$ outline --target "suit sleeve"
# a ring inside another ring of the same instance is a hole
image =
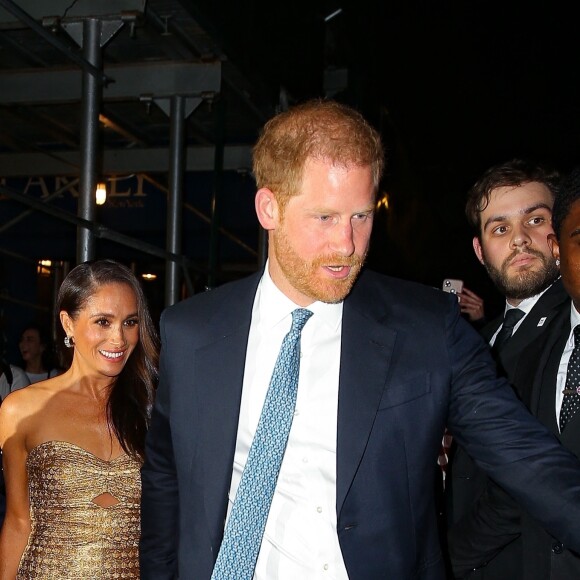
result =
[[[545,527],[554,536],[567,547],[576,551],[580,548],[580,461],[571,453],[562,447],[556,437],[532,415],[518,399],[507,381],[497,377],[488,347],[458,314],[456,304],[447,315],[447,347],[451,363],[452,381],[448,410],[448,427],[458,442],[482,469]]]
[[[448,530],[448,550],[454,576],[458,578],[464,578],[473,570],[484,566],[504,548],[520,535],[520,510],[514,500],[503,490],[489,479],[486,488],[483,493],[468,512],[455,524]]]
[[[142,471],[141,537],[140,546],[140,568],[142,580],[168,580],[177,577],[178,499],[178,489],[169,416],[170,396],[165,369],[167,356],[165,336],[165,326],[162,316],[161,327],[162,345],[160,367],[160,379],[152,415],[151,424],[146,441],[146,458]]]

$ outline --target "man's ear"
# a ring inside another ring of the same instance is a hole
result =
[[[549,234],[547,238],[547,243],[555,260],[560,260],[560,255],[559,244],[555,234]]]
[[[476,255],[479,261],[482,265],[484,264],[483,253],[482,247],[479,239],[476,235],[473,239],[473,248]]]
[[[277,201],[274,193],[269,188],[260,188],[257,192],[255,198],[255,208],[258,219],[263,228],[268,231],[275,229],[278,222],[279,210]]]

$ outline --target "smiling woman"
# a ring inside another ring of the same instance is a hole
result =
[[[99,288],[87,300],[84,307],[73,318],[65,309],[60,312],[61,323],[67,335],[69,344],[73,341],[77,362],[83,375],[99,374],[115,377],[120,373],[139,340],[139,322],[136,297],[131,287],[123,283],[109,283]]]
[[[28,387],[7,397],[0,410],[0,443],[4,457],[7,498],[7,513],[0,535],[0,579],[140,578],[137,549],[140,530],[140,468],[157,370],[158,340],[139,282],[128,268],[110,259],[82,264],[71,271],[60,288],[56,309],[66,335],[65,345],[73,351],[72,365],[64,374]]]

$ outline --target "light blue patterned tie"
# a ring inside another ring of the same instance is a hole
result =
[[[292,312],[293,319],[291,329],[284,339],[277,359],[256,431],[227,524],[211,580],[248,580],[252,578],[262,538],[292,423],[296,401],[300,362],[300,337],[302,329],[312,314],[308,309],[297,309]]]

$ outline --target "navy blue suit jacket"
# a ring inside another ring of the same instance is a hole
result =
[[[536,520],[523,510],[507,495],[488,482],[485,491],[462,520],[450,532],[450,542],[452,561],[458,576],[462,577],[470,570],[493,558],[481,571],[490,569],[489,578],[509,578],[503,572],[508,566],[511,571],[510,580],[567,580],[580,577],[580,558],[547,533]],[[517,367],[512,373],[513,385],[524,403],[536,417],[554,433],[565,447],[580,458],[580,414],[576,414],[569,422],[564,432],[560,434],[557,420],[555,403],[557,379],[560,361],[570,333],[570,315],[571,303],[569,297],[560,306],[547,330],[522,352]],[[520,544],[518,551],[511,551],[510,539],[517,536]],[[502,568],[498,569],[495,563],[502,556]],[[477,576],[470,573],[469,578]]]
[[[433,474],[445,425],[472,457],[563,541],[580,549],[580,461],[561,448],[554,436],[529,414],[503,379],[497,379],[488,347],[460,314],[455,298],[437,290],[367,272],[363,273],[344,303],[339,388],[337,450],[337,535],[350,578],[443,579],[444,573],[437,532]],[[254,297],[260,274],[180,302],[164,312],[161,323],[162,348],[160,381],[146,448],[146,462],[143,469],[141,572],[143,579],[209,579],[222,538],[232,469],[247,343]]]

